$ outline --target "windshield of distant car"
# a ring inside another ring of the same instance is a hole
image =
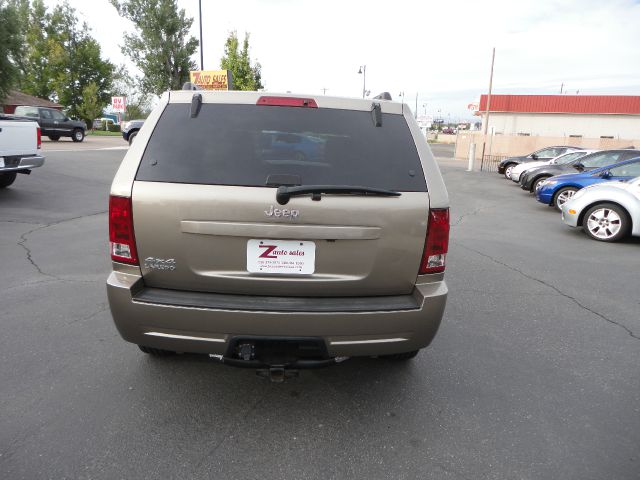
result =
[[[585,155],[587,153],[583,152],[570,152],[572,153],[567,153],[558,157],[554,160],[554,163],[560,165],[569,163]]]

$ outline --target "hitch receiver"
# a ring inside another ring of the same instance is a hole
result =
[[[292,369],[287,369],[283,366],[273,366],[266,369],[260,369],[256,370],[256,374],[261,377],[265,378],[269,378],[272,383],[283,383],[287,378],[291,378],[298,377],[300,371]]]

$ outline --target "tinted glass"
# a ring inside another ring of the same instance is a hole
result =
[[[620,161],[628,160],[640,157],[640,152],[636,150],[629,150],[625,152],[624,152],[620,158]]]
[[[586,156],[582,159],[576,160],[583,165],[588,168],[594,168],[601,167],[617,163],[623,153],[618,151],[607,151]]]
[[[51,112],[48,110],[43,109],[42,111],[41,109],[41,114],[42,118],[47,119],[51,119]]]
[[[563,148],[555,147],[549,147],[551,148],[546,148],[536,152],[536,154],[539,158],[543,158],[547,157],[548,158],[555,157],[563,153],[567,149]]]
[[[190,104],[168,104],[154,130],[141,162],[136,179],[146,181],[224,185],[265,186],[268,176],[296,176],[302,185],[356,185],[406,191],[426,191],[426,185],[416,147],[403,116],[383,113],[381,127],[375,127],[370,112],[344,110],[245,105],[203,104],[197,118],[190,118]]]
[[[617,177],[635,177],[640,175],[640,162],[635,162],[637,163],[632,163],[613,168],[610,169],[611,175]]]
[[[54,120],[64,120],[65,118],[65,117],[61,112],[54,110],[51,111],[51,115]]]
[[[575,160],[586,154],[583,153],[578,152],[574,153],[571,153],[565,154],[557,158],[555,161],[556,164],[566,164]]]

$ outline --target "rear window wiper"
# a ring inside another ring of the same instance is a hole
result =
[[[304,185],[302,186],[292,186],[294,187],[282,186],[278,187],[276,197],[277,202],[282,205],[287,204],[292,196],[299,196],[311,193],[313,200],[319,201],[322,193],[329,194],[357,194],[383,196],[401,196],[400,192],[384,189],[360,186],[342,185]]]

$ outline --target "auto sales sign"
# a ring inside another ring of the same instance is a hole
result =
[[[190,71],[190,81],[204,90],[211,90],[226,91],[232,89],[232,81],[231,72],[228,70],[218,70],[214,71]]]

